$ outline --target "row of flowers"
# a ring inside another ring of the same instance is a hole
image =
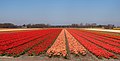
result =
[[[29,55],[40,55],[38,54],[42,53],[47,50],[50,46],[51,44],[52,46],[52,44],[59,34],[61,30],[60,29],[52,32],[48,35],[45,36],[47,37],[45,37],[43,42],[37,43],[39,44],[35,46],[26,53]]]
[[[17,39],[9,40],[9,41],[5,41],[6,43],[5,43],[2,45],[2,43],[0,43],[1,45],[0,45],[0,49],[1,51],[3,50],[3,51],[21,45],[31,41],[32,40],[36,38],[38,38],[46,35],[52,32],[50,30],[36,30],[36,32],[34,31],[34,32],[29,32],[29,34],[28,35],[26,35],[26,37],[23,37],[22,36],[20,37],[16,40]],[[10,43],[9,41],[11,41]],[[25,34],[25,32],[24,33]],[[49,31],[49,32],[48,32]],[[10,36],[10,35],[9,35]],[[9,43],[8,42],[9,42]]]
[[[117,43],[120,43],[120,36],[118,36],[110,34],[102,33],[94,31],[95,32],[91,31],[84,31],[87,32],[98,35],[105,37],[108,39],[111,39],[109,40],[113,41]]]
[[[117,46],[110,45],[110,42],[106,43],[105,44],[106,40],[99,38],[99,41],[97,37],[98,36],[94,37],[94,36],[90,34],[85,32],[81,32],[79,31],[80,34],[78,35],[80,35],[92,42],[98,45],[99,46],[100,46],[110,51],[113,51],[115,53],[120,54],[120,48],[116,47]],[[112,42],[111,44],[113,44]],[[117,44],[116,42],[115,44]],[[119,44],[118,46],[120,46]],[[108,41],[109,41],[109,40],[108,39]],[[102,42],[103,41],[105,42]]]
[[[112,38],[109,38],[102,36],[96,34],[96,35],[92,33],[86,32],[85,33],[90,35],[86,35],[92,38],[98,39],[99,41],[110,44],[111,45],[113,45],[117,47],[120,47],[120,43],[115,42],[112,40],[110,39]]]
[[[64,31],[63,29],[54,43],[51,47],[51,48],[48,49],[46,53],[48,56],[63,56],[63,57],[67,56],[66,45],[65,37],[64,32]]]
[[[24,53],[33,47],[35,45],[42,42],[45,39],[51,35],[51,33],[57,32],[58,33],[58,30],[57,29],[49,29],[49,30],[36,30],[36,32],[33,32],[33,33],[32,32],[29,32],[29,33],[32,33],[31,35],[27,35],[27,36],[32,36],[31,38],[26,38],[25,36],[23,40],[22,38],[18,38],[19,40],[17,42],[16,41],[8,45],[0,46],[0,50],[2,52],[5,52],[1,54],[12,55],[13,56],[19,55]],[[60,30],[59,31],[60,32]],[[35,35],[33,36],[33,35]],[[21,36],[22,37],[22,36]]]
[[[15,40],[20,38],[21,37],[25,37],[32,34],[39,32],[40,30],[30,30],[32,31],[28,30],[30,31],[26,31],[14,32],[10,33],[0,34],[0,44],[2,42],[6,42],[14,39]],[[43,30],[41,30],[41,31],[42,31]]]
[[[66,33],[66,37],[68,41],[69,49],[72,54],[80,55],[78,54],[80,53],[82,55],[86,55],[86,49],[73,37],[66,29],[65,31]]]
[[[84,34],[81,34],[83,33],[77,30],[69,29],[71,30],[68,30],[80,43],[86,47],[86,49],[87,49],[92,53],[98,57],[100,58],[103,57],[108,58],[113,57],[111,58],[116,58],[118,57],[113,54],[114,53],[109,52],[106,50],[102,48],[95,44],[96,43],[98,43],[100,42],[96,42],[94,39],[95,43],[93,43],[90,41],[93,41],[93,38],[89,39],[88,40],[88,36],[84,36]],[[110,48],[113,49],[115,48]],[[87,35],[89,35],[88,33]],[[101,43],[101,45],[102,45],[102,44]],[[107,45],[106,46],[107,48]],[[105,46],[104,45],[104,47],[105,47]]]

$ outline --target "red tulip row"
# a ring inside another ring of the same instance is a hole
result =
[[[15,42],[7,45],[1,46],[0,45],[0,50],[4,50],[12,48],[26,43],[30,42],[30,41],[40,37],[43,36],[44,36],[51,32],[50,30],[46,30],[45,32],[45,30],[41,33],[42,32],[38,33],[40,32],[36,33],[36,31],[34,34],[28,35],[26,36],[31,36],[33,37],[28,38],[24,37],[24,39],[22,38],[17,38],[20,39]],[[40,29],[39,31],[41,31]],[[49,31],[49,32],[48,33],[48,31]],[[31,32],[30,31],[30,33],[31,33]],[[34,35],[35,36],[33,36],[33,35]],[[1,42],[1,44],[2,44],[2,43]]]
[[[79,53],[83,55],[87,54],[86,53],[86,49],[73,37],[67,30],[65,30],[67,39],[68,41],[69,49],[71,53],[76,54],[78,55]]]
[[[118,47],[120,47],[120,43],[117,43],[111,40],[111,38],[109,38],[95,34],[94,34],[80,30],[82,34],[83,33],[85,35],[98,40],[105,43]],[[88,36],[88,34],[89,34],[89,35]]]
[[[4,42],[10,40],[16,39],[22,36],[25,36],[29,34],[30,36],[30,33],[28,32],[34,33],[34,31],[28,31],[24,32],[26,31],[22,31],[20,32],[16,32],[3,34],[0,34],[1,38],[0,37],[0,42]]]
[[[33,33],[31,35],[26,35],[29,36],[35,35],[33,37],[24,39],[20,38],[19,37],[19,41],[13,43],[6,46],[7,45],[3,46],[0,46],[0,52],[5,52],[4,53],[4,54],[16,56],[15,55],[23,54],[26,50],[27,51],[36,45],[42,42],[47,38],[51,36],[51,33],[57,32],[58,34],[60,31],[60,29],[50,29],[48,30],[36,30],[36,33],[35,31],[33,32],[34,33],[30,32],[28,33]],[[42,32],[41,33],[41,31],[42,31]],[[58,31],[59,31],[59,32],[58,33]],[[2,54],[3,53],[1,53],[1,54]]]
[[[116,47],[106,43],[100,41],[95,39],[97,37],[91,37],[92,35],[84,33],[80,31],[76,32],[79,33],[80,36],[82,36],[92,42],[98,45],[99,46],[100,46],[110,51],[114,51],[112,52],[120,54],[120,48]]]
[[[41,33],[42,35],[42,32],[46,32],[46,30],[42,31],[44,30],[35,30],[37,31],[33,31],[23,32],[19,32],[11,34],[9,34],[7,35],[8,34],[4,35],[4,36],[8,35],[6,36],[10,36],[2,39],[4,40],[1,40],[0,45],[7,45],[11,43],[18,42],[16,41],[22,40],[33,37],[37,35],[39,34],[35,34],[36,33],[40,32],[38,33],[40,34]],[[6,40],[7,39],[9,40]]]
[[[63,57],[67,56],[66,45],[65,37],[64,32],[64,31],[63,29],[54,43],[51,47],[51,48],[48,49],[46,53],[48,54],[46,55],[53,56],[65,56]]]
[[[24,44],[14,48],[6,50],[5,53],[6,55],[10,55],[14,56],[22,54],[22,53],[27,51],[35,45],[41,42],[46,38],[50,36],[51,35],[45,36],[44,37],[40,38],[39,38]]]
[[[112,53],[107,51],[108,50],[105,50],[94,43],[90,41],[93,41],[93,39],[94,38],[89,39],[86,35],[86,39],[85,37],[82,33],[81,35],[81,32],[77,30],[69,29],[68,31],[82,44],[83,45],[92,53],[98,57],[102,57],[109,58],[111,57],[116,58],[118,57],[116,56]],[[105,47],[107,47],[107,46],[108,45],[104,46]],[[99,45],[99,42],[95,42],[98,43]],[[114,48],[110,48],[113,49],[114,51]],[[98,41],[96,40],[94,40],[94,41]],[[101,45],[103,45],[102,43]],[[87,33],[87,35],[88,35],[88,34]],[[109,48],[110,47],[108,47],[108,48]]]
[[[86,29],[86,33],[87,32],[98,35],[109,38],[112,38],[110,39],[116,42],[120,43],[120,36],[116,36],[111,34],[107,34],[94,31],[87,31]]]
[[[45,39],[43,42],[39,43],[39,44],[28,51],[28,55],[35,55],[33,54],[37,55],[41,54],[40,53],[45,51],[53,42],[57,37],[61,30],[57,30],[59,31],[51,32],[51,34],[49,34],[50,36],[46,38]],[[46,36],[48,36],[47,34]]]
[[[94,31],[93,33],[93,31],[81,30],[83,32],[88,33],[94,35],[95,35],[100,38],[105,39],[111,41],[115,43],[119,43],[120,45],[120,40],[118,40],[111,36],[110,38],[108,34],[108,36],[104,36],[104,35],[105,34]]]

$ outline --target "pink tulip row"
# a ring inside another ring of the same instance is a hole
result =
[[[54,43],[51,47],[51,48],[48,49],[46,53],[48,54],[46,55],[53,56],[65,56],[63,57],[67,56],[66,45],[65,37],[64,32],[64,31],[63,29]]]
[[[67,30],[65,30],[67,39],[68,41],[69,49],[71,53],[76,54],[78,55],[79,53],[83,55],[87,54],[86,53],[86,49],[73,37]]]

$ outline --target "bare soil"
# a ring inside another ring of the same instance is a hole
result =
[[[52,57],[50,58],[43,54],[42,54],[38,56],[26,56],[24,55],[16,58],[12,57],[0,56],[0,61],[120,61],[119,59],[111,59],[113,58],[109,59],[105,59],[105,58],[100,59],[88,52],[89,53],[85,56],[81,56],[83,55],[78,56],[71,54],[70,53],[70,58],[68,59],[66,59],[62,57]]]

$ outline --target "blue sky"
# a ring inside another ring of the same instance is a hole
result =
[[[90,23],[107,24],[112,24],[119,25],[120,21],[120,0],[0,0],[0,23],[9,22],[16,24],[25,24],[34,23],[57,24],[64,24],[81,23]]]

